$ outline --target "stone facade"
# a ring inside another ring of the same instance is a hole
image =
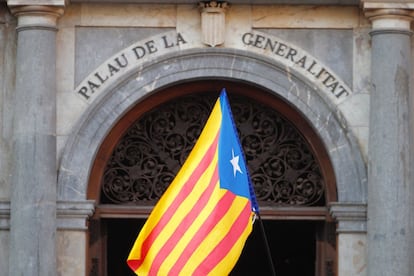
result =
[[[257,84],[278,96],[297,109],[317,132],[328,154],[334,170],[337,187],[337,202],[330,203],[329,212],[337,224],[337,276],[370,275],[414,275],[414,220],[412,216],[414,201],[412,162],[413,121],[411,91],[412,71],[410,29],[414,6],[414,1],[332,1],[228,1],[226,6],[212,4],[220,13],[219,18],[209,18],[205,6],[201,10],[198,1],[147,1],[131,0],[123,4],[112,1],[72,0],[46,0],[40,1],[11,0],[0,2],[0,257],[0,275],[86,275],[86,264],[88,218],[93,214],[96,202],[88,199],[87,194],[90,173],[99,147],[116,122],[133,106],[151,93],[169,85],[202,78],[220,78]]]

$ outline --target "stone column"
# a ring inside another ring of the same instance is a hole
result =
[[[410,86],[412,76],[411,63],[411,37],[410,24],[413,14],[410,5],[394,1],[390,3],[364,3],[365,14],[372,22],[372,51],[371,64],[372,88],[371,92],[368,179],[368,222],[367,227],[368,239],[367,243],[368,263],[367,271],[369,276],[385,276],[394,275],[409,276],[414,275],[413,260],[414,233],[411,221],[412,214],[412,197],[414,180],[410,175],[413,169],[412,156],[412,129],[410,125],[413,120],[412,111],[414,107],[410,102]]]
[[[56,276],[56,193],[57,174],[56,157],[56,75],[55,71],[56,55],[56,20],[63,12],[62,6],[45,6],[13,5],[13,1],[8,1],[9,7],[18,20],[17,35],[16,75],[15,92],[13,147],[12,184],[11,203],[9,275],[25,275]]]

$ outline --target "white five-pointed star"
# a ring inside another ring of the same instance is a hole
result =
[[[233,169],[234,177],[236,176],[236,172],[238,172],[242,173],[241,169],[239,165],[239,156],[234,156],[234,151],[232,148],[232,159],[230,161],[231,165],[232,163]]]

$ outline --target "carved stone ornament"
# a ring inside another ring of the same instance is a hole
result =
[[[57,19],[64,14],[64,6],[53,6],[31,5],[11,5],[12,1],[9,1],[8,4],[13,15],[18,18],[18,22],[17,31],[21,31],[27,29],[44,29],[57,30]],[[13,1],[14,3],[18,1]]]
[[[226,2],[221,2],[211,1],[209,2],[202,2],[199,4],[201,9],[201,20],[202,38],[202,42],[207,45],[213,47],[223,44],[225,40],[225,13],[228,6]]]

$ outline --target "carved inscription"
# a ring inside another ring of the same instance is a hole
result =
[[[186,44],[187,42],[181,34],[173,32],[167,34],[159,35],[148,40],[135,43],[135,44],[114,56],[101,66],[78,86],[76,90],[78,94],[82,96],[85,100],[89,100],[102,86],[107,84],[115,77],[124,73],[135,64],[141,62],[146,59],[171,50],[177,50],[182,44]]]
[[[243,34],[241,38],[243,44],[249,47],[252,47],[263,50],[270,53],[274,58],[281,59],[283,63],[288,63],[293,67],[314,78],[315,82],[318,82],[338,99],[346,97],[351,94],[350,89],[337,77],[328,69],[314,58],[302,50],[285,42],[281,41],[274,37],[268,36],[262,33],[251,31]]]
[[[177,52],[185,48],[191,48],[194,42],[186,39],[184,35],[175,31],[171,31],[166,33],[156,35],[146,39],[137,42],[113,56],[106,61],[80,83],[75,90],[76,94],[80,95],[85,101],[92,101],[105,87],[109,87],[133,70],[146,62],[168,53]],[[285,65],[288,73],[291,68],[302,74],[337,102],[346,99],[352,92],[350,88],[336,75],[325,65],[302,49],[294,45],[284,41],[274,36],[253,30],[240,35],[240,45],[245,49],[268,57],[278,61]]]

